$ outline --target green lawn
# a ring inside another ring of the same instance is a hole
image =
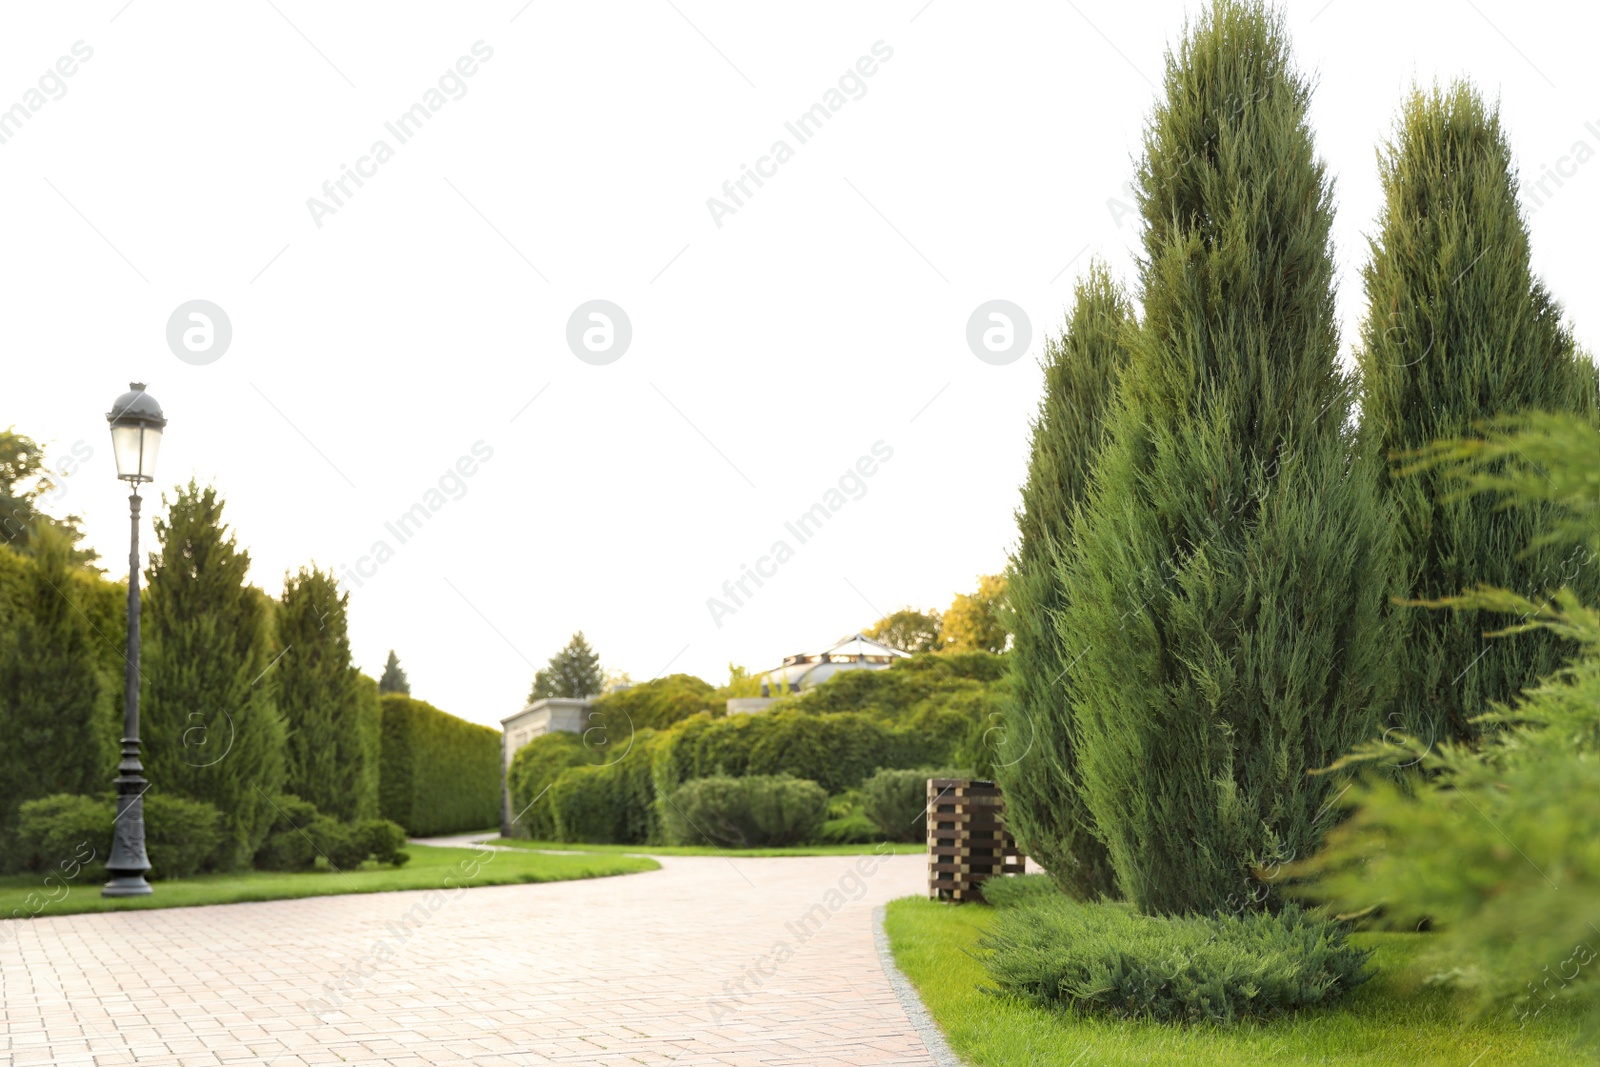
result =
[[[1572,1040],[1573,1023],[1553,1007],[1522,1031],[1515,1020],[1499,1017],[1468,1021],[1452,995],[1436,988],[1409,993],[1396,972],[1419,952],[1424,934],[1356,934],[1356,943],[1374,948],[1379,976],[1359,988],[1342,1006],[1263,1025],[1182,1028],[1153,1023],[1091,1019],[1034,1007],[1011,998],[982,992],[988,976],[973,953],[978,936],[993,920],[994,910],[978,905],[952,905],[910,897],[888,904],[886,926],[896,961],[918,989],[925,1004],[957,1053],[975,1067],[1109,1067],[1163,1065],[1188,1067],[1326,1065],[1437,1067],[1570,1066],[1585,1060]]]
[[[487,843],[517,848],[622,855],[773,857],[860,855],[876,853],[889,854],[917,854],[927,851],[924,843],[896,843],[833,845],[812,845],[774,848],[722,849],[706,846],[671,846],[592,844],[497,838]]]
[[[156,881],[152,896],[109,899],[100,896],[101,881],[48,879],[34,874],[0,877],[0,918],[187,906],[401,890],[543,882],[591,878],[659,869],[659,864],[645,857],[623,856],[521,854],[408,844],[411,861],[402,867],[374,866],[370,861],[360,869],[341,873],[327,870],[291,873],[253,871],[199,876],[187,879]]]

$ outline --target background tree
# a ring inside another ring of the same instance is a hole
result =
[[[72,543],[68,535],[43,522],[29,532],[34,556],[23,569],[14,605],[0,619],[0,734],[5,740],[0,746],[0,835],[14,832],[17,808],[26,800],[58,793],[97,793],[107,790],[116,762],[107,744],[113,731],[95,636],[85,614],[71,600]]]
[[[864,632],[867,636],[892,646],[913,653],[935,651],[940,647],[943,622],[939,612],[925,612],[906,606],[880,619]]]
[[[1235,909],[1261,893],[1254,869],[1313,851],[1330,822],[1329,805],[1340,785],[1333,776],[1310,776],[1374,733],[1391,675],[1382,623],[1390,535],[1369,470],[1354,465],[1349,388],[1337,368],[1329,178],[1315,153],[1307,116],[1311,86],[1293,67],[1282,19],[1258,3],[1217,0],[1167,58],[1164,92],[1146,128],[1139,184],[1144,227],[1140,282],[1143,311],[1062,579],[1071,593],[1057,627],[1064,643],[1084,649],[1067,672],[1085,800],[1110,853],[1120,889],[1147,912]]]
[[[759,696],[762,675],[754,673],[743,666],[730,661],[728,665],[729,682],[718,691],[722,699]]]
[[[245,865],[265,838],[274,818],[273,798],[281,791],[284,778],[285,725],[273,699],[274,685],[264,677],[272,665],[272,601],[246,582],[250,558],[221,520],[224,504],[213,487],[200,488],[193,480],[169,504],[167,514],[153,523],[159,548],[151,553],[144,616],[143,695],[141,713],[145,760],[154,789],[213,803],[223,812],[225,845],[222,864]]]
[[[82,566],[91,565],[99,556],[95,550],[79,546],[83,536],[80,516],[72,515],[56,518],[45,514],[39,506],[60,487],[45,467],[43,449],[27,436],[16,433],[14,427],[0,431],[0,543],[24,550],[29,548],[35,530],[45,525],[53,525],[61,529],[67,538],[70,563]]]
[[[401,667],[395,651],[391,648],[384,669],[378,683],[380,693],[398,693],[406,695],[410,694],[409,683],[405,672]]]
[[[1008,636],[1003,608],[1007,582],[1003,575],[979,576],[977,589],[972,594],[957,594],[951,606],[943,615],[941,629],[941,650],[953,652],[988,651],[997,653],[1005,650]]]
[[[568,644],[550,660],[546,669],[538,671],[528,698],[529,702],[551,697],[579,698],[597,695],[602,691],[603,675],[597,654],[590,647],[581,631],[573,635]]]
[[[1103,264],[1096,263],[1077,287],[1074,305],[1063,336],[1047,341],[1044,364],[1045,394],[1034,422],[1028,474],[1016,516],[1020,537],[1006,583],[1015,642],[1008,665],[1012,692],[1004,702],[994,772],[1005,791],[1008,827],[1063,889],[1083,898],[1114,894],[1115,885],[1108,855],[1080,794],[1077,731],[1066,698],[1064,672],[1077,650],[1063,642],[1056,623],[1069,595],[1059,568],[1071,542],[1070,522],[1084,495],[1093,458],[1102,446],[1105,411],[1127,358],[1128,333],[1135,325],[1131,304]]]
[[[278,615],[278,639],[282,652],[272,676],[276,680],[277,701],[287,729],[285,790],[315,804],[320,811],[347,821],[377,810],[377,795],[363,796],[364,789],[375,788],[360,714],[359,674],[351,664],[347,622],[348,594],[340,595],[334,575],[312,567],[286,578]]]
[[[1443,90],[1415,91],[1407,101],[1379,164],[1386,199],[1364,278],[1370,309],[1357,352],[1362,378],[1362,421],[1386,504],[1398,518],[1397,562],[1403,590],[1425,600],[1451,595],[1479,581],[1532,594],[1567,583],[1588,600],[1600,600],[1600,568],[1580,565],[1565,544],[1528,548],[1535,531],[1550,520],[1550,505],[1504,510],[1492,498],[1445,493],[1438,470],[1401,478],[1387,462],[1392,455],[1467,432],[1483,418],[1531,410],[1580,413],[1592,420],[1599,390],[1594,363],[1577,352],[1555,302],[1531,272],[1528,230],[1519,208],[1514,163],[1497,111],[1466,82]],[[1467,613],[1418,612],[1402,608],[1394,613],[1399,679],[1392,724],[1423,740],[1470,740],[1478,734],[1471,718],[1554,670],[1577,646],[1546,629],[1495,640],[1484,638],[1482,620]]]

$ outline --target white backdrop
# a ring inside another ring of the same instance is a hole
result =
[[[285,570],[313,560],[349,573],[355,655],[369,673],[396,647],[418,697],[489,724],[519,707],[535,669],[581,627],[609,665],[642,680],[669,668],[723,681],[730,660],[756,669],[908,604],[938,608],[1004,563],[1038,388],[1040,339],[1059,328],[1075,275],[1097,253],[1129,278],[1137,233],[1124,190],[1167,44],[1181,31],[1183,3],[820,3],[780,7],[690,0],[327,5],[294,0],[7,5],[0,37],[0,133],[0,185],[7,205],[0,416],[75,468],[52,509],[79,511],[113,578],[126,574],[126,493],[115,480],[103,413],[131,379],[145,381],[171,418],[158,486],[194,478],[217,483],[259,584],[278,593]],[[1358,273],[1378,201],[1374,153],[1408,84],[1467,73],[1500,100],[1526,176],[1558,165],[1569,175],[1532,217],[1537,264],[1592,351],[1600,339],[1595,257],[1600,138],[1600,14],[1565,2],[1312,0],[1287,9],[1301,61],[1319,77],[1314,121],[1337,186],[1345,353],[1363,312]],[[1033,322],[1031,350],[1006,366],[979,361],[965,341],[969,315],[991,298],[1013,301]],[[633,329],[627,351],[605,366],[577,359],[565,339],[573,310],[596,298],[623,308]],[[167,344],[168,317],[196,298],[219,305],[233,328],[228,350],[204,366],[179,359]],[[785,530],[877,446],[892,456],[844,483],[843,505],[803,544]],[[706,602],[784,539],[794,553],[715,622]],[[818,104],[836,106],[803,143],[787,126]],[[386,527],[420,502],[429,516],[403,543]],[[746,166],[768,175],[731,199]],[[353,570],[383,540],[391,557]]]

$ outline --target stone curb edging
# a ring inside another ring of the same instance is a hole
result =
[[[955,1054],[922,1002],[914,987],[894,961],[885,927],[886,907],[879,905],[873,911],[873,928],[874,942],[884,972],[906,1015],[919,1034],[935,1067],[965,1067],[964,1062]]]

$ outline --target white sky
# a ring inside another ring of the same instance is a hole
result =
[[[48,443],[52,460],[92,448],[53,508],[79,511],[113,578],[126,574],[126,492],[115,479],[104,413],[129,380],[145,380],[170,417],[158,487],[195,477],[219,485],[258,584],[277,594],[285,571],[308,561],[344,568],[386,539],[396,553],[351,595],[356,661],[373,674],[394,646],[420,698],[487,724],[518,709],[535,669],[581,627],[609,666],[641,679],[678,669],[721,683],[730,660],[756,669],[857,628],[903,604],[940,607],[1004,564],[1038,391],[1040,337],[1059,328],[1075,274],[1098,252],[1128,278],[1136,226],[1113,220],[1168,43],[1194,6],[1177,3],[825,3],[788,6],[655,0],[603,5],[544,0],[442,5],[97,0],[83,5],[7,5],[0,34],[0,109],[17,102],[81,39],[94,53],[0,150],[0,188],[9,207],[0,277],[6,305],[0,421]],[[1310,0],[1288,8],[1300,60],[1321,79],[1314,110],[1320,148],[1337,178],[1345,351],[1362,312],[1358,272],[1378,199],[1373,151],[1409,83],[1466,74],[1500,98],[1525,175],[1600,137],[1600,16],[1591,5],[1481,0],[1430,3]],[[1586,348],[1600,348],[1595,248],[1600,160],[1589,160],[1533,218],[1536,266],[1568,309]],[[1033,350],[1008,366],[984,364],[966,348],[966,320],[981,301],[1019,304],[1033,320]],[[605,367],[580,362],[565,346],[567,317],[596,297],[621,305],[634,326],[631,348]],[[165,345],[166,320],[181,302],[217,302],[232,319],[232,347],[209,366],[181,362]],[[816,136],[801,146],[785,129],[880,40],[894,52]],[[384,530],[480,440],[494,454],[407,544]],[[385,130],[481,39],[494,54],[407,144]],[[784,530],[880,440],[894,453],[805,545]],[[705,203],[782,137],[795,153],[719,230]],[[718,628],[705,602],[782,537],[795,555]],[[395,154],[318,229],[305,203],[382,138]]]

